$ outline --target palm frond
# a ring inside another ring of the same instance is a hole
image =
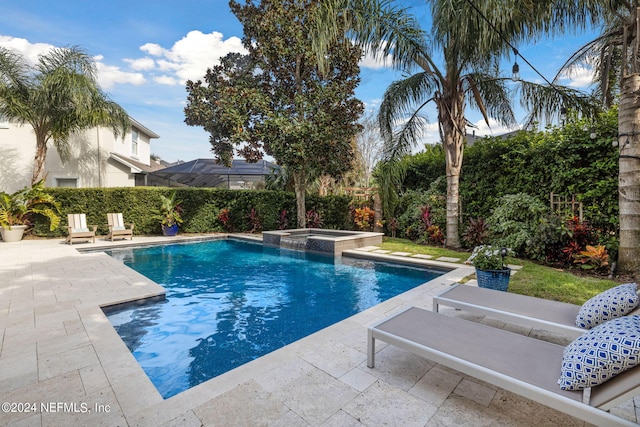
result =
[[[392,140],[394,133],[394,129],[399,121],[403,120],[408,116],[414,115],[419,108],[432,99],[435,92],[439,90],[440,86],[439,80],[431,73],[425,72],[419,72],[405,79],[394,82],[389,86],[385,92],[380,108],[378,118],[381,135],[385,141]]]
[[[325,57],[329,47],[334,41],[346,38],[352,38],[357,46],[377,58],[390,56],[395,67],[400,68],[409,68],[414,62],[414,58],[420,57],[426,48],[424,42],[424,33],[416,19],[408,12],[408,8],[395,6],[391,0],[326,0],[319,3],[320,7],[316,17],[313,34],[313,47],[322,69],[326,68]]]
[[[577,89],[556,85],[551,86],[538,84],[531,82],[521,81],[519,92],[520,101],[522,106],[529,111],[525,126],[526,127],[535,122],[549,123],[560,118],[561,113],[568,110],[572,110],[585,117],[592,117],[600,110],[592,97]]]
[[[488,74],[481,72],[472,72],[463,77],[463,81],[468,88],[467,93],[467,99],[470,106],[479,109],[482,113],[486,123],[489,125],[489,118],[493,118],[503,125],[509,127],[516,125],[517,122],[513,108],[512,92],[507,84],[512,80],[502,77],[496,77],[496,74]]]
[[[78,46],[72,46],[63,48],[52,48],[47,54],[39,56],[36,67],[41,75],[47,75],[59,70],[65,70],[72,73],[87,76],[92,82],[96,83],[97,71],[95,63],[90,55]]]
[[[376,172],[376,179],[378,183],[384,213],[389,216],[393,215],[396,206],[399,199],[401,183],[403,182],[406,175],[407,163],[399,161],[396,157],[379,163]],[[390,220],[393,218],[389,217],[386,219]]]
[[[428,123],[427,117],[420,114],[421,105],[394,133],[390,140],[385,140],[383,155],[385,159],[399,158],[410,153],[412,147],[414,147],[424,134],[425,125]]]

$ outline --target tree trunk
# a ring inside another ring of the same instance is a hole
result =
[[[294,189],[296,197],[297,224],[297,228],[306,228],[306,222],[305,218],[306,210],[306,202],[305,198],[306,194],[306,174],[302,171],[296,171],[293,173],[294,185]]]
[[[459,91],[459,95],[453,95],[439,100],[438,105],[439,122],[441,127],[441,136],[443,140],[446,156],[447,199],[446,206],[446,247],[461,248],[459,229],[460,218],[459,195],[459,181],[463,157],[464,141],[464,131],[466,123],[464,115],[464,93]]]
[[[446,247],[459,248],[461,245],[459,234],[460,213],[459,202],[459,181],[461,168],[462,150],[463,145],[461,135],[456,134],[448,135],[452,138],[445,138],[453,140],[445,142],[446,152],[446,167],[447,189],[446,216]]]
[[[46,158],[47,150],[47,139],[36,134],[36,150],[34,159],[34,163],[32,179],[32,185],[39,181],[43,176],[45,162]]]
[[[638,273],[640,269],[640,74],[635,73],[622,78],[621,85],[618,126],[620,154],[619,165],[619,217],[620,239],[618,262],[619,269],[627,272]]]

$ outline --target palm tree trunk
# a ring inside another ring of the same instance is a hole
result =
[[[620,242],[618,260],[618,266],[621,270],[629,272],[638,272],[640,268],[640,74],[635,73],[622,78],[619,110],[619,143],[620,148],[619,171],[619,214]],[[628,140],[630,145],[625,145]]]
[[[36,150],[34,159],[34,163],[32,179],[32,185],[39,181],[43,176],[46,157],[47,151],[47,139],[43,136],[36,134]]]
[[[460,213],[459,200],[459,181],[462,162],[462,146],[463,148],[462,136],[457,132],[445,136],[446,158],[447,196],[446,209],[446,247],[459,248],[461,245],[459,234]]]
[[[466,123],[464,115],[464,93],[459,91],[459,95],[453,95],[442,99],[438,107],[439,121],[441,128],[441,134],[444,144],[446,159],[447,195],[446,210],[446,247],[461,248],[459,231],[460,215],[459,192],[459,181],[463,157],[464,141],[464,131]]]
[[[296,171],[293,173],[294,185],[294,189],[296,197],[297,224],[297,228],[306,228],[306,221],[305,217],[306,211],[306,202],[305,198],[306,194],[306,174],[302,171]]]

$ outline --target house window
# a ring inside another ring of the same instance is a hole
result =
[[[132,156],[137,156],[138,154],[138,132],[136,129],[132,129],[132,144],[131,148],[132,148],[131,152]]]
[[[77,178],[57,178],[55,179],[56,187],[73,188],[78,188],[78,182]]]

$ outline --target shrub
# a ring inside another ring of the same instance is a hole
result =
[[[287,192],[259,190],[231,190],[212,188],[129,187],[125,188],[45,188],[46,193],[51,194],[60,203],[61,225],[56,231],[50,231],[45,217],[38,215],[34,217],[34,232],[38,235],[53,237],[65,235],[67,213],[87,213],[87,223],[99,225],[97,234],[105,234],[109,231],[106,222],[106,212],[122,212],[126,222],[134,222],[136,234],[161,234],[160,222],[150,215],[159,205],[162,194],[169,197],[174,191],[184,210],[182,228],[185,232],[250,231],[254,225],[247,220],[247,214],[253,208],[257,214],[264,230],[274,230],[283,225],[280,216],[284,209],[289,217],[295,217],[295,194]],[[335,229],[349,229],[353,227],[349,212],[349,207],[353,199],[348,196],[307,196],[308,208],[318,213],[322,219],[323,227]]]
[[[482,245],[486,242],[489,236],[489,226],[483,218],[470,218],[467,227],[462,235],[462,239],[468,248],[477,246]]]
[[[198,208],[197,212],[195,212],[194,216],[189,222],[188,227],[184,227],[184,231],[190,233],[196,233],[219,232],[225,231],[222,227],[219,218],[222,210],[217,207],[213,204],[207,203]]]
[[[574,262],[581,264],[582,269],[596,269],[594,270],[602,269],[608,266],[608,260],[609,256],[605,247],[600,245],[596,246],[587,245],[586,250],[574,255]]]
[[[523,131],[515,133],[506,138],[500,136],[477,139],[473,145],[465,148],[459,191],[463,218],[489,217],[498,199],[506,194],[526,193],[545,201],[551,192],[564,195],[576,194],[583,205],[584,218],[595,227],[609,232],[616,231],[618,226],[618,149],[611,146],[611,141],[617,138],[617,109],[613,108],[593,118],[571,118],[564,126],[547,128],[543,131]],[[438,177],[445,174],[445,153],[440,144],[419,153],[403,158],[402,163],[408,167],[401,187],[406,191],[422,191]],[[597,136],[594,140],[589,136],[593,128]],[[403,211],[399,210],[394,213],[399,217]],[[384,213],[387,218],[394,214]]]
[[[310,210],[306,212],[305,217],[305,223],[307,228],[321,228],[323,224],[323,221],[319,213],[313,210]]]
[[[222,223],[222,224],[224,231],[228,232],[232,232],[233,231],[233,227],[231,223],[231,220],[230,211],[228,208],[224,208],[220,210],[220,211],[217,218],[220,223]]]
[[[405,237],[415,241],[429,242],[430,237],[427,231],[431,226],[437,226],[441,233],[435,233],[436,229],[432,229],[434,238],[440,240],[439,234],[442,233],[442,242],[446,236],[442,232],[446,226],[446,186],[443,193],[443,183],[446,184],[446,180],[438,179],[430,185],[429,190],[425,192],[413,191],[407,191],[401,198],[396,209],[398,215],[396,228],[401,233],[401,237]]]
[[[365,231],[370,231],[373,229],[374,221],[374,210],[367,206],[360,208],[356,208],[354,212],[354,222],[358,229]]]
[[[567,258],[563,250],[566,246],[570,236],[570,232],[565,221],[561,216],[550,213],[546,215],[543,215],[539,222],[528,246],[525,250],[527,257],[535,260],[549,262],[566,262]]]
[[[262,222],[255,208],[251,208],[251,209],[247,217],[249,224],[249,232],[252,233],[258,232],[262,231]]]
[[[282,209],[278,216],[278,229],[281,230],[287,229],[289,224],[288,213],[286,209]]]
[[[544,215],[548,214],[549,208],[538,199],[525,193],[509,195],[502,196],[499,201],[491,216],[486,220],[489,224],[493,244],[510,248],[518,255],[524,255],[526,247],[531,244],[539,222]]]

